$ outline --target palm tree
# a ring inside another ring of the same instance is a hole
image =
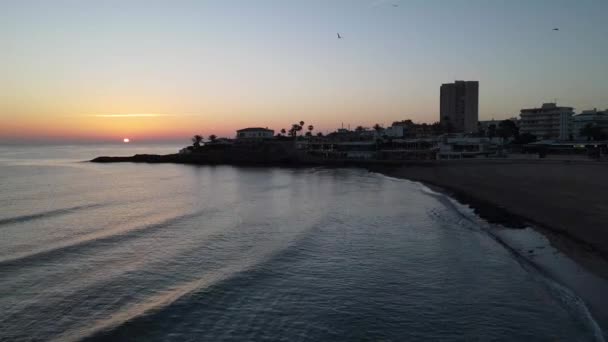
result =
[[[376,123],[373,127],[374,130],[379,133],[382,129],[383,131],[383,127],[380,124]]]
[[[281,134],[284,134],[282,135],[286,134],[286,132],[285,128],[283,128],[280,130]]]
[[[365,130],[363,126],[357,126],[355,129],[356,132],[363,132]]]
[[[319,132],[315,135],[318,137],[323,137],[323,133],[321,132]]]
[[[201,142],[203,141],[203,137],[202,136],[197,134],[198,135],[194,135],[191,139],[192,142],[194,147],[200,147]]]
[[[299,132],[302,128],[303,127],[297,124],[293,124],[292,127],[289,132],[291,136],[295,138],[297,136],[297,132]]]
[[[217,136],[213,134],[209,136],[209,140],[212,142],[215,142],[217,138]]]
[[[311,133],[314,128],[314,126],[313,125],[309,125],[308,128],[308,129]]]

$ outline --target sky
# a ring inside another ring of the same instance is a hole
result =
[[[608,1],[602,0],[300,0],[219,0],[215,1],[155,0],[53,1],[1,0],[0,11],[0,141],[120,141],[126,136],[135,141],[188,140],[193,134],[233,136],[235,129],[257,125],[279,130],[301,120],[315,126],[315,131],[327,132],[342,126],[370,126],[405,119],[429,123],[439,120],[439,85],[456,80],[476,80],[480,81],[479,120],[515,117],[521,108],[534,107],[557,99],[558,104],[575,107],[576,112],[594,107],[608,109],[608,26],[606,20]]]

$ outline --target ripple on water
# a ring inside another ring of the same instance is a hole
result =
[[[0,262],[0,339],[13,340],[134,340],[276,340],[280,341],[359,340],[597,340],[584,315],[584,304],[571,293],[538,280],[543,274],[527,267],[507,248],[487,232],[476,218],[441,196],[423,191],[416,183],[394,180],[359,170],[298,170],[166,165],[116,164],[83,168],[71,174],[59,197],[64,196],[67,212],[23,211],[25,220],[3,221],[1,228],[14,241],[29,241],[32,245],[21,254]],[[39,174],[17,173],[13,175],[25,192],[31,192],[44,181]],[[111,206],[88,208],[86,203],[100,203],[100,195],[108,196],[108,188],[113,190]],[[41,208],[53,198],[42,196],[34,207]],[[47,176],[66,183],[68,179],[52,174]],[[80,194],[80,203],[75,203],[71,192]],[[105,177],[97,177],[101,169]]]

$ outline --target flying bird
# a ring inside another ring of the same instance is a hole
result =
[[[337,33],[337,37],[338,39],[342,39],[342,35],[341,37],[340,33]]]
[[[393,7],[397,7],[400,5],[396,4],[392,4]]]
[[[553,28],[553,31],[559,31],[559,28]]]

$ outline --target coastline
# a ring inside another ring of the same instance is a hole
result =
[[[401,174],[394,168],[388,170],[378,169],[369,170],[393,178],[417,182],[428,188],[439,196],[444,196],[454,202],[455,208],[468,218],[476,221],[485,227],[486,233],[513,254],[523,268],[533,270],[532,274],[569,307],[575,307],[578,315],[587,316],[590,329],[595,331],[598,341],[604,341],[608,336],[608,299],[604,295],[608,289],[608,260],[601,252],[567,232],[557,231],[549,227],[534,223],[530,219],[512,213],[485,200],[451,188],[424,181],[414,180]]]
[[[601,174],[608,174],[608,165],[603,163],[572,162],[521,161],[514,163],[506,163],[502,161],[478,160],[439,162],[432,166],[409,165],[398,167],[373,167],[369,170],[392,177],[416,181],[453,198],[463,204],[470,206],[478,216],[490,223],[498,224],[510,228],[525,228],[530,227],[544,235],[557,249],[577,261],[585,268],[603,278],[608,279],[608,194],[608,180]]]

